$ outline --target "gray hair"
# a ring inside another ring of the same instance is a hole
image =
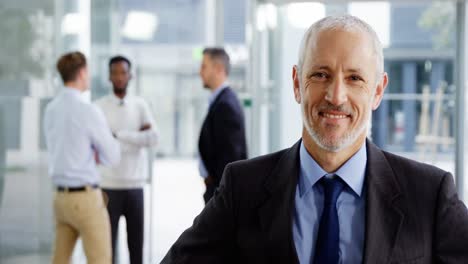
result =
[[[377,60],[376,63],[378,76],[382,75],[384,68],[384,62],[382,45],[376,33],[370,25],[358,18],[350,15],[342,15],[338,16],[328,16],[318,21],[311,25],[304,35],[300,46],[298,64],[297,66],[299,74],[301,74],[305,56],[306,56],[306,49],[310,41],[315,39],[319,33],[325,30],[334,30],[339,29],[350,32],[362,32],[366,33],[370,36],[373,43],[374,52]]]
[[[226,51],[222,48],[216,47],[208,47],[203,50],[203,55],[208,55],[212,60],[216,60],[221,63],[224,67],[224,68],[226,75],[229,75],[231,66],[230,64],[230,60],[229,56]]]

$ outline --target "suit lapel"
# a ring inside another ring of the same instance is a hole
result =
[[[364,263],[386,263],[391,259],[393,250],[399,234],[404,218],[403,210],[398,206],[401,195],[399,186],[392,169],[388,163],[382,151],[373,144],[367,141],[367,153],[368,159],[366,171],[366,221],[365,240]]]
[[[404,204],[398,182],[391,167],[388,163],[382,151],[373,144],[367,140],[367,151],[368,159],[366,171],[366,217],[365,246],[363,255],[364,263],[385,263],[390,260],[404,219],[404,210],[400,205]],[[259,206],[258,213],[261,227],[264,232],[268,234],[267,249],[271,255],[275,257],[275,261],[290,263],[297,263],[298,261],[292,236],[292,215],[294,208],[294,200],[297,182],[299,175],[299,141],[284,154],[266,182],[263,202]]]
[[[292,237],[292,215],[294,208],[294,200],[298,176],[299,176],[299,152],[300,140],[284,154],[267,180],[265,184],[265,191],[264,202],[260,204],[258,211],[261,228],[267,235],[267,253],[274,257],[272,261],[280,263],[297,263],[298,261]]]

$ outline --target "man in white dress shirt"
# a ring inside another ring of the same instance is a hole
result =
[[[54,207],[56,231],[53,264],[63,264],[70,263],[71,256],[77,239],[81,237],[88,263],[98,264],[111,263],[111,237],[109,219],[102,193],[99,187],[100,177],[96,168],[97,159],[104,165],[116,165],[120,159],[120,145],[114,138],[102,112],[95,106],[85,101],[82,93],[88,89],[88,73],[85,55],[79,52],[72,52],[64,55],[58,60],[57,68],[64,83],[64,88],[46,107],[44,119],[44,130],[49,156],[49,172],[56,189],[54,200]]]
[[[142,264],[144,225],[144,203],[143,188],[146,182],[147,172],[147,159],[145,153],[145,147],[155,146],[157,142],[157,135],[154,122],[147,104],[142,98],[128,95],[127,90],[128,83],[131,78],[131,62],[123,56],[112,57],[109,63],[110,79],[113,86],[113,93],[100,99],[96,103],[103,111],[114,135],[122,145],[121,151],[122,159],[120,163],[112,168],[103,170],[103,189],[109,196],[108,209],[111,221],[113,257],[115,263],[115,251],[119,219],[124,215],[127,225],[127,240],[131,264]]]

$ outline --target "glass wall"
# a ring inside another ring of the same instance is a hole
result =
[[[55,71],[56,58],[65,51],[80,50],[89,56],[90,24],[90,1],[57,1],[51,0],[31,1],[13,1],[8,0],[0,2],[0,31],[1,37],[0,64],[0,263],[49,263],[52,246],[53,231],[52,202],[53,188],[47,172],[47,157],[42,130],[42,117],[46,105],[61,87],[61,83]]]
[[[44,107],[61,88],[61,82],[55,70],[55,63],[58,57],[66,51],[79,50],[87,55],[91,77],[91,101],[112,92],[108,77],[108,62],[110,57],[119,54],[127,56],[132,62],[133,78],[130,83],[129,92],[143,97],[150,103],[160,135],[160,142],[154,153],[160,162],[163,158],[174,159],[195,160],[199,131],[207,110],[209,92],[203,88],[198,74],[204,46],[224,46],[231,57],[232,67],[230,78],[231,87],[237,91],[245,107],[248,131],[250,131],[251,115],[249,111],[251,97],[246,82],[248,55],[246,44],[246,27],[247,1],[224,1],[202,0],[179,1],[115,0],[42,0],[36,1],[6,0],[0,2],[0,33],[5,37],[0,39],[0,238],[0,263],[50,263],[54,231],[52,207],[53,186],[47,173],[47,158],[41,125]],[[151,210],[160,210],[151,200],[153,188],[149,184],[145,194],[147,209],[146,215],[147,231],[150,224],[159,223],[152,216]],[[158,247],[151,243],[153,233],[147,232],[145,253],[150,263],[151,251]],[[85,263],[79,245],[74,257],[75,263]],[[120,252],[119,263],[127,263],[125,252]],[[118,248],[124,248],[126,242],[121,238],[123,244]]]
[[[134,64],[134,77],[131,83],[131,92],[141,95],[147,99],[151,105],[161,133],[160,144],[156,150],[159,157],[193,156],[197,154],[198,133],[207,108],[208,92],[203,88],[198,74],[204,46],[223,45],[231,57],[232,69],[229,79],[232,88],[238,92],[243,99],[248,100],[248,94],[245,82],[245,75],[247,63],[247,55],[245,41],[245,21],[246,6],[244,1],[207,1],[203,0],[189,1],[135,1],[119,0],[114,5],[110,4],[107,8],[113,8],[113,13],[104,8],[95,12],[96,21],[104,25],[97,33],[93,28],[93,37],[114,33],[102,41],[102,37],[92,39],[92,56],[95,67],[93,82],[93,100],[111,91],[107,75],[107,64],[110,56],[117,53],[126,54]],[[222,36],[218,38],[215,22],[217,15],[223,18]],[[212,11],[221,8],[221,14],[215,15]],[[216,43],[216,38],[223,42]]]
[[[52,190],[47,171],[43,140],[41,136],[41,114],[48,99],[54,92],[53,61],[57,50],[57,44],[54,37],[55,10],[53,1],[1,1],[0,6],[0,33],[1,37],[0,64],[0,263],[16,263],[28,263],[28,256],[35,255],[43,255],[47,261],[51,250],[51,241],[53,224],[51,220],[51,202]]]

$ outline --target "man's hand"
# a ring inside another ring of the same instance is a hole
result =
[[[151,129],[151,124],[147,123],[143,124],[140,128],[139,131],[143,131]]]

